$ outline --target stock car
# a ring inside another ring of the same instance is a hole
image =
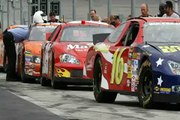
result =
[[[40,74],[40,69],[41,51],[41,47],[44,41],[45,43],[46,41],[50,35],[54,30],[60,23],[41,23],[39,24],[33,24],[30,26],[30,30],[28,39],[23,41],[24,42],[16,43],[16,48],[17,58],[16,62],[17,62],[16,66],[16,70],[18,74],[21,78],[22,82],[29,82],[30,79],[34,79],[39,80]]]
[[[139,103],[141,107],[148,108],[154,107],[156,103],[160,102],[171,103],[180,103],[180,19],[168,18],[137,18],[131,19],[125,22],[112,33],[102,42],[96,42],[99,35],[94,35],[93,43],[97,43],[89,49],[86,58],[83,75],[89,79],[93,79],[93,89],[94,97],[97,102],[105,102],[109,103],[114,102],[118,93],[128,95],[134,95],[138,97]]]
[[[42,48],[41,73],[41,77],[40,82],[42,86],[46,86],[50,85],[54,88],[62,88],[67,87],[67,85],[75,84],[76,85],[83,85],[81,84],[88,85],[92,85],[92,81],[87,79],[83,79],[83,69],[84,63],[87,53],[88,48],[92,45],[94,44],[92,43],[93,39],[92,34],[105,33],[109,34],[116,29],[112,26],[107,24],[107,23],[88,21],[83,20],[81,21],[74,21],[62,24],[57,27],[57,28],[50,37],[49,42],[43,45]]]

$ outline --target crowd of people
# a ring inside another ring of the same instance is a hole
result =
[[[173,8],[173,3],[171,1],[167,1],[164,3],[160,3],[159,6],[159,12],[158,14],[153,16],[154,15],[149,14],[149,9],[148,4],[144,3],[140,5],[141,16],[140,14],[139,17],[164,17],[179,18],[180,16],[177,12],[175,12]],[[104,19],[100,19],[102,18],[98,15],[97,14],[95,9],[91,9],[93,10],[90,10],[90,17],[92,21],[98,21],[105,22],[109,24],[114,25],[116,27],[118,27],[121,23],[121,21],[118,15],[112,15]],[[131,15],[127,16],[127,19],[130,19],[131,17]]]

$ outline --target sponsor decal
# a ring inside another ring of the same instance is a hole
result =
[[[159,86],[155,86],[154,89],[155,92],[159,92],[160,91],[160,87]]]
[[[68,45],[67,46],[67,50],[80,49],[86,49],[86,50],[90,47],[87,45],[74,45],[70,44]]]
[[[57,68],[56,70],[58,77],[70,77],[70,72],[67,70],[63,68]]]
[[[168,53],[180,51],[180,46],[158,46],[164,53]]]
[[[133,75],[131,81],[131,91],[133,92],[137,90],[137,83],[136,85],[137,81],[137,75]]]
[[[132,66],[130,65],[128,65],[128,77],[126,78],[132,78]]]
[[[135,59],[140,59],[140,53],[133,53],[132,58]]]
[[[131,83],[129,79],[127,81],[127,85],[125,86],[130,87]]]
[[[171,88],[160,88],[160,91],[163,92],[171,92]]]

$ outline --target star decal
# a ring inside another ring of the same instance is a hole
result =
[[[162,62],[165,60],[160,58],[156,61],[157,67],[160,65],[162,65]]]
[[[158,79],[158,81],[157,85],[161,86],[163,81],[162,78],[162,77],[161,75]]]

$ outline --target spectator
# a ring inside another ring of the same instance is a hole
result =
[[[92,20],[95,21],[100,21],[99,17],[98,16],[94,16]]]
[[[116,16],[112,15],[108,18],[110,19],[110,24],[114,26],[115,26],[115,17]]]
[[[94,17],[98,17],[99,21],[100,20],[102,19],[96,14],[96,10],[95,9],[91,9],[93,10],[90,10],[90,14],[89,12],[91,21],[94,21],[95,20]]]
[[[171,1],[166,1],[165,8],[165,14],[161,17],[168,17],[175,18],[179,18],[179,15],[178,14],[174,12],[173,7],[173,5]]]
[[[61,20],[60,22],[57,18],[56,20],[56,14],[54,12],[50,12],[49,15],[50,20],[47,22],[57,22],[61,23]]]
[[[165,4],[164,3],[160,3],[159,6],[159,14],[157,14],[157,17],[162,17],[165,13]]]
[[[141,11],[141,15],[138,17],[152,17],[152,15],[149,15],[148,11],[149,12],[148,4],[144,3],[143,4],[142,3],[140,7]]]
[[[16,72],[16,56],[15,43],[20,42],[26,39],[27,39],[29,30],[28,27],[29,26],[20,26],[18,27],[6,30],[3,33],[3,40],[5,48],[6,54],[8,58],[8,66],[7,70],[6,81],[13,81],[17,79]]]
[[[102,18],[101,22],[106,22],[104,23],[110,24],[110,18],[108,17],[103,19]]]
[[[110,19],[110,24],[114,26],[114,27],[118,27],[121,23],[120,19],[118,15],[112,15],[108,18]]]

